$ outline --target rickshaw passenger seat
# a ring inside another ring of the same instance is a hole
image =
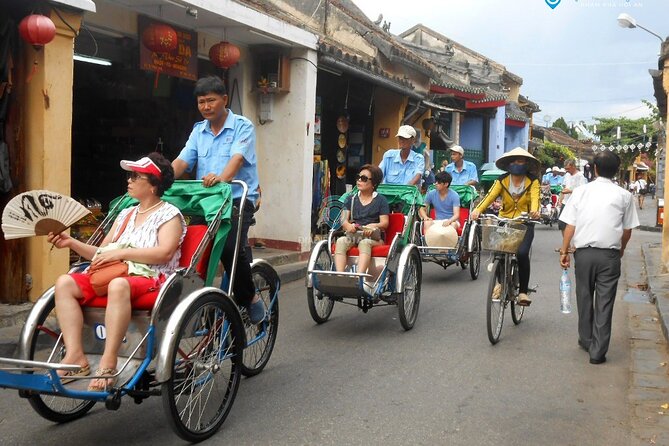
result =
[[[374,246],[372,248],[372,257],[387,257],[390,246],[396,234],[398,233],[402,234],[404,227],[406,215],[399,213],[389,213],[389,224],[386,233],[385,244]],[[348,250],[347,255],[350,256],[359,256],[359,251],[357,247],[353,247]],[[334,254],[334,246],[333,244],[332,249]]]
[[[459,220],[460,226],[461,227],[457,228],[457,232],[458,236],[462,236],[462,231],[468,218],[470,213],[469,208],[467,208],[461,207],[460,209]],[[430,208],[430,216],[434,221],[436,218],[436,212],[434,208]]]
[[[200,242],[205,235],[208,227],[205,225],[191,225],[187,227],[187,231],[181,246],[181,255],[179,263],[179,267],[187,267],[189,264]],[[132,310],[152,310],[158,294],[158,289],[140,296],[132,300]],[[196,267],[197,273],[205,280],[210,255],[213,243],[209,243]],[[100,296],[93,299],[86,304],[87,307],[105,308],[107,301],[106,296]]]

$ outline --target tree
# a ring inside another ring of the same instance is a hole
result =
[[[566,134],[575,139],[577,139],[578,135],[575,129],[569,127],[563,117],[560,117],[553,123],[552,127],[554,128],[558,128],[564,131]]]
[[[573,151],[566,147],[558,144],[546,141],[535,151],[534,155],[540,162],[543,166],[550,167],[555,166],[562,167],[567,159],[575,159],[576,157]]]

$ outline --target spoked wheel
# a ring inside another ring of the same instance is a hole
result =
[[[399,293],[397,302],[400,321],[402,326],[405,330],[409,330],[413,328],[417,317],[420,299],[422,268],[421,260],[418,251],[414,248],[411,252],[408,258],[405,266],[404,283],[404,293]]]
[[[511,265],[512,277],[512,282],[513,286],[511,291],[512,295],[508,296],[511,303],[511,314],[513,322],[516,325],[520,324],[523,316],[525,307],[517,304],[517,297],[519,293],[519,279],[518,264],[516,260],[513,260]]]
[[[493,273],[491,277],[488,290],[486,307],[487,311],[486,317],[487,323],[487,331],[489,340],[493,345],[498,342],[503,324],[504,314],[504,307],[505,297],[503,292],[504,272],[504,264],[498,259],[494,261],[493,269]]]
[[[245,324],[247,345],[243,355],[242,374],[247,377],[256,375],[262,371],[269,361],[276,341],[279,319],[279,306],[278,295],[275,300],[279,286],[279,279],[275,270],[266,264],[254,264],[252,268],[252,276],[256,292],[260,296],[268,310],[268,316],[262,323],[255,325]]]
[[[35,411],[44,418],[54,422],[61,423],[68,422],[82,417],[95,405],[95,401],[84,400],[45,394],[32,394],[27,399]],[[58,339],[60,329],[54,314],[50,316],[55,306],[55,300],[52,299],[38,319],[37,328],[30,347],[30,360],[42,361],[46,362]],[[65,348],[61,341],[56,347],[54,356],[50,362],[60,362],[65,355]]]
[[[163,405],[170,425],[177,435],[190,442],[202,441],[214,434],[225,420],[233,404],[240,382],[244,338],[243,329],[236,314],[237,310],[231,300],[213,294],[203,296],[191,306],[177,328],[175,339],[176,344],[169,363],[174,365],[171,378],[162,385]]]
[[[316,323],[321,324],[328,320],[332,312],[334,304],[333,300],[317,291],[312,287],[307,287],[307,299],[309,311],[312,318]],[[328,244],[324,243],[319,246],[315,262],[312,268],[315,270],[332,271],[332,258],[328,249]]]
[[[469,265],[470,275],[473,281],[479,277],[480,267],[481,250],[480,243],[480,235],[478,232],[473,236],[471,250],[469,254]]]

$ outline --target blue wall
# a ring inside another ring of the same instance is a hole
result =
[[[483,138],[483,117],[470,115],[465,113],[465,117],[460,128],[460,141],[459,145],[466,149],[482,150]]]
[[[504,146],[505,130],[505,106],[497,107],[496,115],[490,121],[490,132],[489,136],[490,144],[488,148],[488,160],[492,162],[498,159],[504,153],[505,144]]]
[[[507,125],[505,128],[505,153],[517,147],[521,147],[527,150],[528,140],[528,126],[521,128]]]

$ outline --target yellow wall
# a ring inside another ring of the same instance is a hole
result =
[[[405,97],[378,87],[375,91],[374,104],[375,102],[374,128],[373,137],[372,163],[378,165],[382,159],[384,154],[387,150],[397,148],[397,140],[396,135],[400,125],[408,99]],[[390,130],[388,139],[379,137],[379,128],[389,128]]]
[[[27,84],[23,118],[25,136],[26,158],[26,190],[45,189],[70,195],[73,65],[73,45],[74,33],[60,19],[57,15],[52,14],[51,18],[57,27],[55,39],[38,51],[28,44],[24,48],[24,57],[28,74],[36,61],[36,72]],[[29,293],[30,300],[35,300],[47,288],[53,285],[57,276],[68,270],[70,253],[66,250],[51,249],[44,236],[27,239],[27,273],[32,276],[33,286]],[[80,25],[81,15],[72,12],[60,11],[64,19],[77,30]]]

